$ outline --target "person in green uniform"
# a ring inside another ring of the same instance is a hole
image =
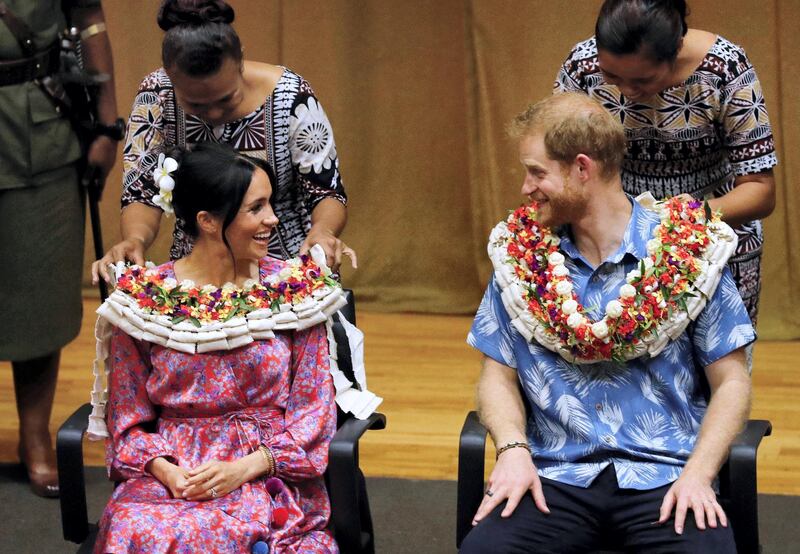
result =
[[[58,496],[58,481],[49,423],[57,379],[60,349],[79,333],[82,312],[81,285],[84,232],[84,208],[77,167],[83,152],[65,111],[46,92],[41,82],[58,70],[59,36],[69,20],[80,31],[86,70],[113,75],[113,63],[100,0],[0,0],[0,261],[0,360],[11,360],[20,426],[19,456],[29,475],[32,490],[41,496]],[[89,145],[85,161],[106,176],[115,162],[117,144],[109,137],[99,137]],[[98,122],[109,124],[118,118],[112,79],[99,86]]]

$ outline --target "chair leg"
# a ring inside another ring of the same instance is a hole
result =
[[[476,412],[469,412],[461,431],[459,451],[457,498],[456,546],[460,547],[461,543],[472,527],[472,519],[482,500],[485,468],[485,447],[487,430],[481,424]]]
[[[362,539],[366,538],[366,542],[362,544],[362,554],[375,554],[373,525],[369,503],[365,478],[363,473],[359,467],[358,473],[359,501],[361,527],[362,535]]]

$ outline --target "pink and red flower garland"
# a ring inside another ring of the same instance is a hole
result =
[[[558,248],[559,238],[537,222],[537,204],[523,205],[509,215],[506,225],[510,235],[506,248],[508,259],[523,290],[523,298],[531,315],[543,326],[545,333],[555,338],[576,358],[586,360],[627,360],[643,340],[658,332],[658,325],[670,319],[676,311],[687,311],[686,301],[698,293],[691,287],[707,263],[699,257],[711,241],[708,231],[710,210],[700,201],[685,203],[673,198],[661,206],[662,220],[647,245],[649,256],[641,261],[638,269],[629,273],[626,284],[620,288],[620,298],[607,303],[605,317],[593,322],[585,313],[585,308],[579,303],[561,253]],[[714,215],[710,222],[718,222],[718,215]]]
[[[155,315],[164,315],[172,318],[172,324],[187,320],[200,327],[201,323],[224,321],[257,309],[269,308],[277,312],[283,304],[297,304],[311,296],[314,291],[326,286],[339,287],[338,283],[330,277],[329,271],[324,272],[309,256],[305,255],[291,261],[265,285],[254,281],[248,282],[241,288],[228,283],[221,288],[212,285],[198,286],[187,280],[179,283],[164,272],[154,268],[128,267],[119,278],[116,287],[131,297],[145,312]]]

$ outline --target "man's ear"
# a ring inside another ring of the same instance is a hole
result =
[[[196,217],[196,220],[198,229],[205,233],[209,234],[216,235],[220,229],[219,220],[209,212],[205,211],[199,211]]]
[[[598,166],[594,160],[585,154],[578,154],[575,159],[574,166],[578,175],[582,182],[585,182],[596,173]]]

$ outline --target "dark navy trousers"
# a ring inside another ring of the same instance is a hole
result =
[[[465,537],[460,552],[464,554],[492,553],[497,554],[525,553],[560,554],[587,553],[608,548],[622,549],[626,552],[647,553],[687,553],[708,554],[736,553],[730,520],[726,529],[719,524],[716,529],[699,530],[696,526],[693,512],[688,511],[682,535],[675,534],[673,517],[662,525],[654,524],[658,519],[660,507],[669,485],[650,490],[622,489],[618,487],[613,465],[609,465],[588,488],[577,487],[542,478],[543,492],[551,513],[547,515],[539,511],[528,492],[512,515],[506,519],[499,516],[506,503],[501,504]]]

